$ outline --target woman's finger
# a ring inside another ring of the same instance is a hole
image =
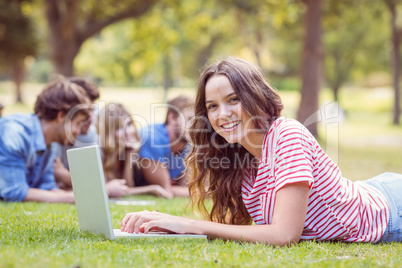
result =
[[[154,220],[154,221],[147,222],[142,224],[140,227],[140,231],[144,233],[147,233],[151,231],[159,232],[163,231],[170,232],[172,231],[165,229],[161,227],[160,228],[160,224],[162,224],[162,222],[158,220]]]
[[[140,216],[139,213],[136,213],[132,215],[127,222],[127,223],[123,231],[130,233],[133,233],[135,229],[135,225]]]
[[[160,216],[158,212],[152,211],[154,212],[149,212],[143,213],[140,215],[135,223],[134,230],[135,233],[139,233],[140,232],[140,228],[144,223],[157,220]]]
[[[127,213],[123,219],[120,224],[121,228],[122,232],[125,226],[126,226],[127,222],[133,213]]]

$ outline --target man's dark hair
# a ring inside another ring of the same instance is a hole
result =
[[[79,77],[69,77],[68,80],[69,81],[82,87],[86,92],[86,93],[91,101],[93,102],[97,99],[99,98],[100,94],[98,88],[95,84],[91,83],[84,79]]]
[[[165,124],[169,123],[168,122],[168,116],[171,112],[174,116],[174,118],[177,118],[179,116],[179,112],[181,112],[187,109],[194,109],[194,101],[192,98],[185,96],[181,95],[169,101],[168,100],[167,106],[168,104],[168,109],[166,117]]]
[[[68,81],[65,77],[59,76],[56,80],[47,84],[43,90],[38,96],[34,107],[34,111],[37,116],[41,119],[48,120],[54,120],[57,116],[58,112],[62,112],[67,115],[69,111],[75,107],[79,107],[76,114],[81,113],[89,116],[91,109],[90,105],[90,100],[87,95],[86,91],[79,85],[75,83]],[[81,107],[78,105],[84,105]]]

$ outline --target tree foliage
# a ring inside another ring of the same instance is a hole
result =
[[[30,0],[5,0],[1,3],[0,16],[0,50],[8,52],[1,55],[3,63],[14,55],[13,51],[23,51],[27,55],[35,55],[36,46],[30,46],[36,36],[40,37],[39,44],[43,44],[38,59],[51,59],[57,72],[70,76],[75,66],[77,75],[91,76],[104,84],[139,86],[162,86],[166,89],[173,86],[193,86],[203,66],[209,61],[232,55],[241,57],[258,64],[279,89],[290,89],[283,81],[295,81],[292,87],[299,89],[302,84],[301,73],[306,72],[321,78],[334,92],[334,99],[339,100],[339,91],[345,84],[362,79],[372,72],[387,71],[399,61],[400,39],[402,31],[401,0],[384,0],[379,2],[372,0],[322,0],[322,53],[324,63],[318,72],[312,71],[310,64],[302,63],[303,41],[305,37],[304,15],[307,9],[307,0],[204,0],[153,0],[149,1],[131,0]],[[17,14],[10,11],[14,5],[8,3],[18,3],[22,15],[27,15],[24,22],[30,30],[8,32],[9,36],[5,38],[4,27],[18,27],[3,21]],[[394,68],[393,87],[399,87],[399,71]],[[395,90],[395,107],[399,107],[399,91]],[[42,60],[36,66],[47,66]],[[35,21],[28,21],[33,13]],[[314,91],[315,100],[320,91]],[[28,38],[21,42],[19,38]],[[305,107],[316,107],[309,104]],[[36,73],[41,68],[35,68]],[[401,112],[396,111],[395,116]]]
[[[115,84],[124,84],[153,86],[167,84],[165,87],[174,85],[178,86],[187,85],[193,85],[193,81],[198,77],[200,69],[215,55],[230,55],[236,49],[235,30],[228,22],[232,17],[233,11],[231,10],[225,13],[223,7],[216,7],[214,1],[168,1],[164,0],[158,3],[152,11],[145,16],[136,20],[123,22],[104,30],[100,35],[89,42],[77,59],[78,69],[82,72],[91,72],[95,75]]]
[[[3,68],[6,62],[10,63],[17,60],[23,59],[28,56],[35,56],[37,47],[36,44],[36,40],[33,29],[33,25],[29,18],[25,16],[22,10],[27,1],[15,0],[10,1],[0,1],[0,58],[3,59]]]
[[[31,1],[18,0],[0,1],[0,68],[9,71],[16,87],[16,98],[17,102],[22,102],[21,86],[25,73],[25,67],[24,60],[29,56],[35,56],[37,51],[37,41],[33,29],[33,25],[29,17],[23,12],[27,12],[30,8],[29,3]]]
[[[337,0],[326,2],[323,21],[324,31],[325,63],[325,79],[327,84],[333,91],[335,101],[339,101],[339,89],[348,81],[352,81],[355,75],[363,74],[386,69],[388,56],[387,51],[384,47],[384,41],[387,37],[387,28],[385,24],[384,16],[379,7],[373,7],[362,1],[347,1]],[[353,24],[353,30],[350,29]]]

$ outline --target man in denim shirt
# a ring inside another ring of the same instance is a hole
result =
[[[69,144],[80,133],[82,125],[89,117],[91,110],[89,106],[90,102],[84,90],[78,85],[71,83],[63,77],[47,85],[38,97],[34,109],[35,113],[30,115],[16,114],[0,118],[0,198],[5,201],[63,202],[74,203],[74,197],[72,192],[59,190],[54,182],[53,167],[54,154],[52,156],[51,143]]]
[[[54,174],[57,186],[64,190],[72,189],[71,179],[67,157],[67,153],[66,153],[68,149],[76,148],[98,144],[98,136],[96,128],[94,122],[94,116],[92,112],[88,120],[83,123],[82,127],[81,132],[76,138],[74,144],[70,144],[66,145],[65,144],[53,143],[51,148],[54,148],[56,157],[53,167]],[[85,91],[92,104],[99,98],[100,94],[98,89],[96,85],[91,83],[86,80],[82,78],[76,77],[70,77],[66,79],[72,83],[81,86]]]

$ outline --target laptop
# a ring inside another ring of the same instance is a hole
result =
[[[79,226],[82,231],[87,231],[98,234],[102,234],[109,240],[126,237],[133,238],[155,237],[178,238],[187,238],[206,239],[206,235],[178,234],[170,234],[163,232],[151,232],[147,234],[139,233],[139,234],[123,232],[118,229],[113,229],[108,198],[105,185],[105,181],[100,153],[100,149],[98,145],[71,149],[67,150],[67,156],[70,169],[73,190],[74,194]]]

